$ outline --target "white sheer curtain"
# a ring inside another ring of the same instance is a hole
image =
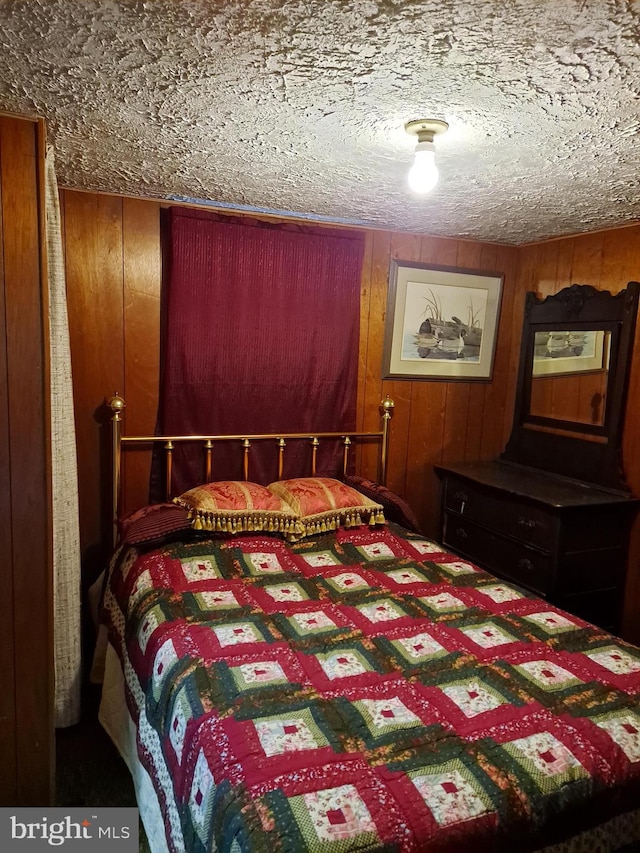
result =
[[[53,553],[55,687],[55,713],[56,727],[70,726],[79,720],[82,669],[81,654],[81,584],[76,447],[72,400],[73,396],[64,261],[62,247],[60,212],[53,148],[48,145],[46,155],[46,226],[49,292],[51,397]]]

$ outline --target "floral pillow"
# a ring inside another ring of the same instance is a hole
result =
[[[342,526],[349,527],[365,524],[372,526],[385,523],[382,505],[370,499],[353,488],[335,479],[319,477],[309,477],[284,480],[271,483],[267,488],[271,493],[285,501],[291,507],[302,527],[302,535],[310,535],[335,529]]]
[[[242,481],[218,481],[198,486],[173,499],[174,503],[188,511],[193,529],[235,534],[250,531],[277,532],[293,536],[299,531],[298,521],[292,510],[284,500],[263,486],[255,483]]]

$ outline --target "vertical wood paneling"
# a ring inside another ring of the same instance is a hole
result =
[[[477,382],[470,383],[468,416],[469,426],[467,430],[464,456],[465,460],[474,460],[482,458],[482,441],[485,419],[485,405],[488,391],[493,383]],[[477,264],[481,270],[496,270],[498,247],[494,245],[481,245]]]
[[[371,276],[368,284],[370,293],[369,321],[366,329],[367,341],[367,356],[364,377],[364,410],[362,423],[365,430],[377,430],[380,424],[379,405],[383,397],[382,366],[384,327],[386,308],[387,282],[389,269],[390,249],[390,235],[384,232],[374,232],[371,259]],[[362,474],[373,479],[377,477],[377,456],[373,447],[364,447],[362,453]]]
[[[629,280],[640,280],[640,225],[632,227],[604,232],[604,239],[602,247],[603,255],[600,274],[601,288],[616,292],[626,285]]]
[[[161,270],[160,233],[160,205],[156,202],[128,199],[123,199],[123,277],[124,299],[123,329],[124,339],[124,396],[128,409],[125,413],[126,430],[131,434],[146,435],[154,433],[158,398],[160,355],[160,292]],[[144,505],[148,500],[151,453],[147,449],[125,453],[124,482],[132,482],[124,497],[123,512],[129,511]]]
[[[109,482],[108,431],[107,415],[102,404],[105,395],[118,391],[124,395],[123,269],[122,198],[66,191],[64,197],[66,268],[78,460],[78,478],[81,546],[85,570],[91,575],[97,575],[104,565],[104,545],[110,541],[109,504],[104,484]]]
[[[11,524],[11,467],[9,433],[9,402],[6,327],[3,224],[4,220],[3,201],[3,152],[0,144],[0,455],[0,552],[2,559],[0,570],[0,623],[2,627],[2,640],[0,644],[0,670],[3,680],[3,689],[0,693],[0,743],[2,747],[2,772],[0,776],[0,806],[15,803],[17,774],[14,639],[13,573],[12,568],[13,542]]]
[[[446,405],[446,382],[414,382],[412,390],[411,417],[411,426],[409,443],[410,463],[407,467],[407,489],[405,497],[414,510],[425,533],[432,536],[436,536],[439,513],[439,495],[440,485],[433,466],[441,462]]]
[[[505,421],[505,441],[509,438],[513,418],[517,388],[517,380],[522,343],[522,331],[525,306],[526,292],[537,290],[537,280],[536,269],[538,261],[538,251],[534,248],[531,252],[523,254],[518,252],[517,265],[517,282],[513,300],[513,309],[511,317],[511,333],[512,345],[509,352],[509,374],[512,379],[510,386],[512,390],[512,396],[505,411],[510,419],[509,427]]]
[[[3,119],[0,128],[0,146],[2,150],[3,228],[9,411],[9,443],[11,463],[11,510],[13,541],[14,648],[16,672],[15,693],[16,710],[16,740],[18,755],[16,796],[18,802],[37,802],[40,796],[49,797],[50,780],[42,771],[50,759],[46,753],[51,750],[51,730],[47,731],[50,681],[45,672],[43,678],[26,680],[25,674],[33,664],[34,638],[40,639],[41,659],[51,654],[48,588],[48,547],[46,525],[47,494],[44,473],[47,469],[44,414],[44,349],[40,279],[39,198],[37,178],[35,124]]]
[[[395,406],[393,422],[393,445],[395,456],[388,472],[387,483],[388,487],[399,494],[406,494],[406,473],[408,461],[412,455],[409,442],[411,418],[411,383],[406,380],[386,380],[383,384],[383,396],[389,395],[395,401]],[[391,259],[406,261],[420,261],[421,251],[420,236],[408,234],[391,234],[390,253]]]
[[[520,342],[521,314],[517,313],[523,309],[517,298],[515,282],[518,261],[514,248],[502,247],[498,251],[496,266],[504,275],[504,281],[500,329],[496,349],[496,367],[493,380],[487,394],[491,394],[496,411],[502,408],[502,438],[497,429],[492,429],[490,436],[492,442],[488,448],[485,444],[483,432],[483,449],[482,458],[492,458],[501,452],[507,441],[511,431],[516,390],[518,361]],[[485,406],[485,423],[491,410],[488,402]]]
[[[542,296],[552,295],[557,290],[558,257],[558,241],[539,245],[536,249],[536,261],[533,270],[533,288]]]
[[[603,255],[604,232],[588,235],[581,235],[574,238],[572,242],[574,247],[571,274],[571,283],[582,284],[589,284],[596,287],[600,285]],[[558,245],[563,241],[554,241],[551,245]],[[619,290],[622,285],[618,286],[615,290]],[[562,289],[557,286],[557,290]]]
[[[468,415],[467,413],[468,425],[465,438],[464,459],[469,461],[481,458],[482,450],[482,440],[486,391],[487,387],[485,383],[474,383],[469,385]]]
[[[441,458],[443,462],[448,463],[464,460],[467,435],[469,404],[469,383],[447,383],[446,394],[444,427],[443,434],[443,444]]]
[[[4,755],[9,751],[7,766],[14,776],[0,787],[7,800],[0,805],[48,805],[53,792],[53,770],[54,752],[52,695],[53,667],[51,576],[50,480],[47,332],[45,324],[48,308],[46,284],[41,261],[46,261],[41,235],[44,135],[40,123],[0,116],[0,162],[3,310],[0,344],[3,350],[2,364],[0,429],[5,440],[4,500],[10,525],[10,537],[3,523],[2,535],[10,549],[2,554],[3,589],[10,590],[12,611],[3,627],[4,655],[12,654],[13,662],[3,674],[3,691],[8,677],[13,679],[6,692],[13,698],[15,712],[9,714],[14,736],[6,750],[4,724],[0,728],[4,775]],[[5,578],[12,572],[11,583]]]
[[[572,275],[572,271],[574,248],[574,238],[568,238],[563,240],[553,242],[557,249],[556,262],[556,271],[555,292],[557,292],[565,287],[570,286],[573,282]]]
[[[467,429],[465,435],[465,443],[463,454],[464,460],[480,459],[481,449],[482,427],[486,389],[488,383],[482,382],[468,383]],[[458,266],[483,270],[495,269],[495,260],[497,247],[468,241],[460,241],[458,249],[457,260]]]

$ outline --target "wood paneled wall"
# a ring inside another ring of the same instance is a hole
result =
[[[66,269],[78,455],[81,547],[86,578],[89,583],[102,569],[111,537],[110,505],[106,487],[110,481],[109,436],[108,413],[103,404],[105,397],[118,391],[127,401],[126,430],[133,434],[154,433],[159,369],[160,294],[161,269],[159,203],[127,199],[113,196],[62,191],[61,202]],[[127,508],[142,506],[146,501],[148,489],[148,454],[127,453]]]
[[[616,291],[640,276],[640,226],[517,248],[479,242],[367,230],[361,292],[361,333],[359,358],[358,429],[376,429],[379,423],[379,403],[388,393],[395,401],[388,475],[388,486],[409,500],[427,534],[437,534],[439,485],[432,466],[437,463],[497,457],[503,449],[511,428],[525,292],[532,289],[546,295],[576,281]],[[158,385],[161,257],[160,252],[160,203],[65,190],[61,192],[74,377],[74,398],[79,460],[82,547],[89,574],[98,572],[110,541],[109,508],[102,503],[108,471],[105,435],[107,414],[102,407],[103,396],[118,390],[127,400],[126,429],[130,434],[154,430]],[[389,268],[391,258],[488,271],[505,275],[493,378],[492,382],[382,381],[382,355]],[[630,485],[640,495],[640,438],[636,426],[640,412],[640,334],[635,350],[625,444],[625,463]],[[640,610],[640,526],[634,534],[627,600],[626,635],[640,640],[640,630],[633,627]],[[128,462],[128,509],[145,503],[149,456],[141,452]],[[375,476],[374,456],[363,453],[363,473]]]
[[[44,123],[0,115],[0,622],[0,806],[48,805],[53,795],[54,739],[53,698],[52,578],[48,345],[48,301],[43,233],[43,207]]]

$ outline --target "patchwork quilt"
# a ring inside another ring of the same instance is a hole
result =
[[[167,822],[170,849],[177,849],[176,826],[188,851],[324,851],[524,850],[541,846],[640,806],[640,650],[478,569],[418,535],[389,524],[381,529],[345,528],[293,544],[265,535],[172,542],[154,550],[123,549],[114,556],[104,606],[112,641],[123,662],[131,714],[153,734],[140,736],[139,755],[154,779]]]

